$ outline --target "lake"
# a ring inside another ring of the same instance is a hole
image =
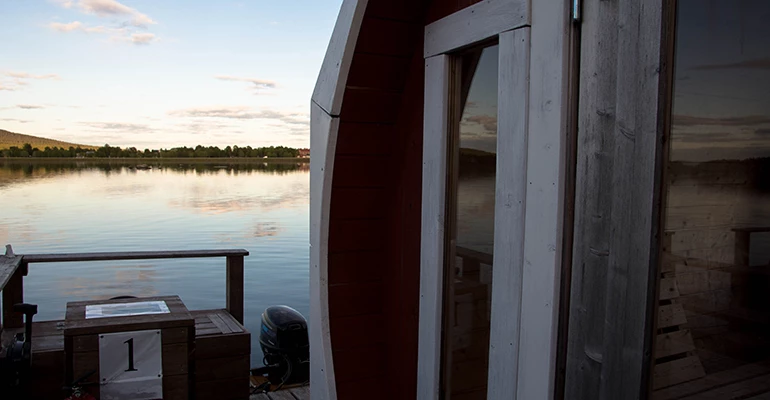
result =
[[[269,305],[282,304],[294,307],[307,318],[309,310],[309,164],[216,161],[212,163],[181,164],[177,161],[154,164],[152,170],[139,170],[127,163],[66,160],[59,162],[0,160],[0,244],[12,244],[16,254],[35,253],[185,250],[244,248],[251,253],[245,260],[245,326],[252,334],[252,367],[263,364],[258,339],[261,312]],[[73,263],[32,264],[25,280],[25,301],[40,305],[36,320],[58,320],[64,318],[66,301],[103,299],[121,295],[145,296],[179,295],[189,310],[225,308],[225,258]]]

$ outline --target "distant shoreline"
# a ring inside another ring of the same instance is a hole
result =
[[[311,160],[307,158],[250,158],[246,157],[232,158],[127,158],[100,158],[96,157],[80,158],[64,157],[60,158],[48,157],[0,157],[0,160],[16,162],[77,162],[122,163],[147,164],[170,163],[207,164],[242,164],[265,163],[307,163]]]

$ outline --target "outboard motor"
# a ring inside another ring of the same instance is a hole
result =
[[[297,311],[287,306],[271,306],[266,309],[262,315],[259,339],[264,356],[263,361],[266,367],[259,370],[267,370],[269,381],[275,385],[282,386],[286,384],[306,383],[309,379],[309,345],[307,325],[305,318]]]

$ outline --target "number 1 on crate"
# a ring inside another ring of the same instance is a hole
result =
[[[131,338],[127,340],[124,343],[128,345],[128,369],[125,370],[126,372],[137,371],[134,367],[134,346],[133,342],[134,340],[135,339]]]
[[[112,333],[99,335],[99,368],[100,394],[102,399],[140,398],[147,399],[162,398],[162,336],[160,330],[146,330],[142,331]]]

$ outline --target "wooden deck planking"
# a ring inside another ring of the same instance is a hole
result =
[[[294,388],[273,392],[257,394],[253,394],[250,396],[250,400],[310,400],[310,391],[309,386],[304,386],[302,387]]]
[[[744,399],[751,396],[764,395],[770,392],[770,375],[764,375],[755,378],[720,387],[688,397],[683,398],[683,400],[712,400],[735,399]]]
[[[0,291],[5,287],[20,265],[22,258],[21,256],[0,256]]]
[[[654,392],[653,396],[653,400],[673,400],[696,395],[700,393],[709,391],[713,388],[718,388],[765,375],[770,374],[770,366],[766,361],[754,364],[750,364],[713,374],[709,374],[702,378],[685,383],[668,387]]]

